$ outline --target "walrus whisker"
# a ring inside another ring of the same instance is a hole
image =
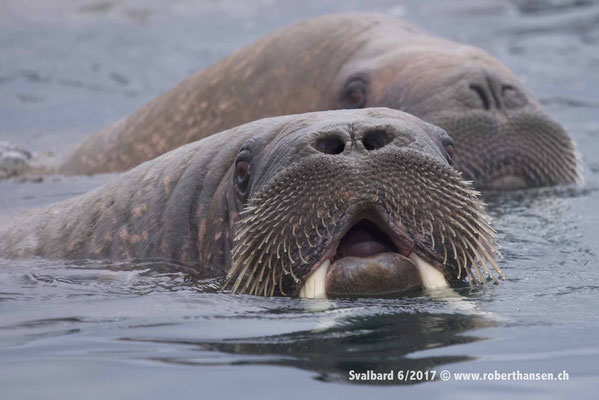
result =
[[[431,248],[434,250],[436,246],[435,247],[434,230],[435,232],[432,222],[429,220],[426,221],[429,223],[430,227],[429,235],[431,240]]]
[[[256,292],[252,293],[255,295],[259,295],[262,294],[263,296],[267,296],[267,288],[268,282],[263,282],[265,283],[260,283],[260,284],[256,286]]]
[[[296,262],[291,255],[291,249],[290,247],[286,249],[285,250],[286,241],[286,239],[284,245],[284,250],[287,254],[289,259],[292,264],[296,264],[294,263]]]
[[[308,264],[308,261],[304,258],[302,253],[301,246],[297,241],[297,237],[296,239],[296,243],[298,250],[299,256],[301,260],[304,264]]]
[[[245,273],[247,269],[249,266],[249,262],[245,261],[247,262],[244,263],[245,265],[238,275],[231,292],[235,293],[243,281],[245,277]],[[235,273],[236,267],[233,268],[233,273]],[[226,283],[227,285],[228,283],[228,279]],[[232,279],[233,275],[231,275]]]
[[[288,275],[292,272],[286,268],[285,263],[282,263],[280,264],[283,271],[283,274],[280,274],[283,275],[284,273],[284,275]],[[272,260],[272,257],[271,258]]]
[[[481,265],[485,270],[490,278],[492,278],[495,283],[499,283],[496,277],[491,272],[484,261],[484,258],[480,256],[480,255],[477,250],[476,246],[475,246],[468,240],[467,239],[466,243],[470,248],[474,254],[475,258],[475,260],[478,260]],[[480,249],[480,243],[478,243]]]
[[[310,248],[314,248],[316,245],[311,243],[310,238],[310,236],[308,232],[306,232],[306,226],[304,226],[304,237],[305,237],[308,244]]]
[[[457,255],[456,247],[452,239],[450,239],[455,255],[455,259],[458,265],[458,270],[457,279],[461,279],[462,277],[462,265],[460,260],[458,256]]]
[[[484,246],[480,245],[479,248],[484,254],[487,260],[489,261],[493,268],[500,277],[505,279],[505,277],[502,272],[500,268],[498,267],[493,258],[489,255]]]
[[[480,263],[483,267],[488,276],[493,280],[496,285],[497,283],[498,285],[499,281],[492,272],[487,265],[485,259],[480,258],[482,259],[479,260]]]
[[[467,232],[468,236],[472,238],[478,245],[478,249],[482,250],[491,262],[495,269],[498,273],[500,277],[504,277],[500,270],[498,272],[498,267],[494,263],[484,248],[484,246],[479,242],[477,238],[473,235],[465,228],[458,222],[459,225]],[[486,237],[479,232],[479,236],[478,237],[482,238],[485,242],[490,248],[495,248],[491,244]],[[467,243],[471,249],[475,252],[478,258],[482,260],[482,258],[477,252],[476,248],[467,240]],[[477,232],[469,223],[468,221],[464,221],[472,231]],[[497,283],[495,276],[488,271],[491,278]],[[488,269],[485,263],[484,267]]]
[[[231,291],[257,294],[288,293],[283,277],[290,274],[295,283],[301,283],[314,268],[322,250],[336,234],[338,223],[350,217],[346,210],[364,202],[380,205],[399,226],[405,223],[406,232],[420,232],[417,240],[437,255],[445,268],[457,267],[457,278],[461,279],[463,270],[472,283],[484,280],[482,269],[495,281],[487,262],[491,264],[497,273],[498,268],[488,251],[495,252],[494,239],[495,235],[483,210],[485,205],[475,197],[474,191],[448,171],[438,169],[434,161],[423,159],[419,165],[407,162],[413,156],[403,155],[393,161],[402,165],[411,166],[412,170],[398,167],[396,174],[385,174],[370,189],[365,181],[359,179],[352,183],[353,188],[335,192],[328,182],[317,182],[309,170],[302,174],[307,179],[300,194],[296,191],[286,187],[283,180],[276,184],[282,189],[274,190],[275,184],[270,189],[269,194],[260,193],[248,200],[252,213],[246,213],[236,224],[236,232],[244,233],[235,236],[236,244],[232,253],[234,262],[228,282],[235,282]],[[271,203],[268,198],[277,190],[279,195],[279,204]],[[298,206],[297,196],[305,196],[307,209]],[[363,200],[354,200],[353,196],[362,196]],[[326,192],[331,198],[319,195]],[[345,198],[344,193],[354,193]],[[436,176],[426,168],[435,171]]]
[[[296,282],[300,281],[300,280],[295,274],[293,270],[293,266],[291,263],[289,266],[289,270],[292,277]]]
[[[470,267],[472,271],[476,272],[476,273],[477,279],[476,277],[475,283],[479,283],[484,284],[486,283],[486,280],[477,265],[475,260],[472,256],[470,252],[466,253],[470,262]],[[471,276],[474,276],[474,272],[473,275]]]
[[[471,275],[471,266],[468,265],[468,258],[467,260],[468,255],[466,250],[464,246],[463,245],[463,239],[462,239],[459,244],[463,258],[463,265],[468,277],[471,279],[474,277],[474,283],[476,280],[476,278],[473,273]]]
[[[319,232],[318,228],[318,224],[316,224],[315,230],[316,234],[320,237],[318,238],[322,238],[324,236]]]
[[[254,276],[257,270],[257,267],[253,267],[249,272],[249,274],[246,278],[245,285],[243,286],[243,290],[247,289],[252,283],[253,281],[257,280],[255,276]],[[246,261],[248,266],[252,265],[253,257]]]
[[[327,232],[327,236],[331,236],[329,235],[331,234],[330,229],[328,225],[324,219],[321,219],[321,224],[323,225]]]
[[[286,296],[287,294],[284,289],[283,286],[283,274],[279,273],[278,276],[279,281],[278,282],[278,286],[281,293],[281,295]]]
[[[447,261],[447,250],[445,245],[443,244],[444,256],[443,263],[441,264],[446,265]]]
[[[259,293],[259,282],[261,282],[257,279],[253,279],[249,277],[246,284],[243,289],[245,291],[249,286],[248,294],[257,294],[258,291]]]
[[[455,231],[451,226],[452,225],[447,225],[447,227],[451,234],[453,238],[457,238],[457,235]]]
[[[484,224],[477,220],[475,220],[476,224],[482,229],[483,229],[488,236],[492,238],[496,236],[497,232],[491,228],[490,227],[487,222]],[[470,223],[471,219],[467,219],[458,214],[458,215],[455,216],[458,218],[468,225],[473,232],[477,231]]]

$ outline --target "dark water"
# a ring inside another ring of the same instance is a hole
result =
[[[484,48],[514,70],[576,139],[583,161],[586,185],[485,195],[505,258],[500,264],[509,278],[497,286],[456,288],[453,297],[440,293],[402,299],[341,301],[309,301],[215,294],[213,282],[187,281],[184,274],[148,265],[80,265],[38,260],[19,262],[0,260],[0,399],[63,398],[323,398],[431,398],[449,395],[461,398],[595,398],[599,384],[599,191],[599,3],[582,0],[523,1],[373,1],[202,1],[180,0],[75,1],[3,0],[0,4],[0,139],[59,154],[81,137],[129,113],[195,70],[275,29],[296,20],[331,12],[358,10],[380,11],[400,16],[432,32]],[[113,177],[108,175],[89,178],[46,177],[42,182],[0,182],[0,214],[10,214],[17,209],[43,205],[90,190]],[[441,381],[440,371],[461,372],[568,372],[569,381]],[[348,370],[437,371],[436,380],[366,385],[349,382]]]

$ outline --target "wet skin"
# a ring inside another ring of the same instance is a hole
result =
[[[205,69],[198,71],[175,87],[129,116],[90,136],[67,157],[58,171],[65,174],[90,174],[125,170],[177,147],[244,123],[264,117],[345,108],[387,107],[407,112],[444,129],[455,141],[455,166],[479,188],[506,189],[577,182],[581,179],[573,143],[560,124],[544,111],[538,101],[508,69],[487,53],[479,49],[429,35],[396,19],[384,15],[357,13],[326,16],[309,20],[284,28]]]
[[[235,292],[267,295],[280,294],[316,297],[331,295],[385,295],[425,286],[432,274],[444,283],[458,278],[484,279],[478,268],[493,266],[493,233],[479,201],[452,166],[453,140],[442,130],[398,110],[374,109],[311,113],[260,120],[176,149],[120,176],[115,181],[79,197],[20,215],[0,229],[0,255],[4,257],[42,256],[52,258],[126,260],[161,260],[188,265],[204,277],[229,276],[225,288]]]

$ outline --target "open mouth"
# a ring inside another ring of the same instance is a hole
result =
[[[374,222],[366,219],[362,219],[350,228],[348,232],[343,236],[337,248],[334,258],[337,259],[347,257],[368,257],[387,252],[399,253],[408,258],[414,246],[406,241],[401,242],[401,250],[395,245],[389,235],[381,230]]]
[[[397,232],[379,221],[375,222],[369,219],[360,219],[350,227],[340,239],[331,244],[320,262],[316,264],[308,278],[300,289],[299,296],[305,298],[349,297],[358,296],[385,296],[402,294],[415,289],[434,289],[448,286],[443,273],[415,253],[414,241],[407,233]]]

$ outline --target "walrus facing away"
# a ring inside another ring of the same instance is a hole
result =
[[[433,288],[446,285],[446,281],[469,276],[472,281],[485,280],[481,268],[492,276],[489,265],[501,274],[494,262],[494,233],[476,195],[452,166],[453,141],[443,130],[397,110],[376,108],[311,113],[258,120],[179,148],[124,173],[113,182],[81,196],[20,216],[0,229],[0,257],[40,256],[49,258],[175,261],[195,268],[203,277],[229,276],[225,287],[234,292],[265,295],[284,294],[305,297],[387,295],[417,288]]]
[[[66,174],[90,174],[125,170],[179,146],[200,139],[213,133],[264,117],[343,108],[386,107],[402,110],[443,128],[456,142],[455,165],[479,188],[511,188],[577,182],[580,178],[573,144],[561,126],[544,112],[536,99],[511,72],[482,50],[425,34],[391,17],[380,15],[359,13],[327,16],[301,22],[281,30],[192,75],[174,88],[125,118],[87,138],[65,161],[59,170]]]

